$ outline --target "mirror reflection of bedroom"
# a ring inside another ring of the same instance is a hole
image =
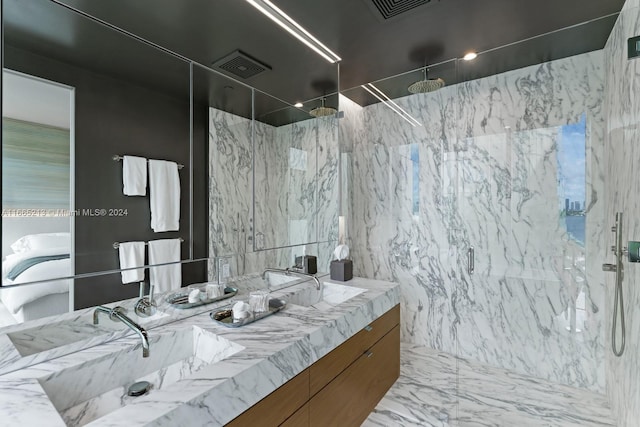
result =
[[[2,117],[2,283],[0,289],[0,327],[66,312],[72,307],[73,279],[51,280],[73,276],[73,194],[70,190],[73,183],[73,120],[74,90],[70,87],[8,70],[3,70]]]

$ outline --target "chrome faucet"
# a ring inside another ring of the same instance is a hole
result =
[[[99,323],[99,312],[106,313],[113,322],[119,320],[139,335],[142,341],[143,357],[149,357],[149,348],[148,333],[144,328],[140,326],[127,316],[125,314],[125,310],[123,307],[117,306],[113,309],[102,306],[97,306],[93,313],[93,324],[96,325]]]
[[[316,289],[319,290],[321,289],[321,285],[319,280],[315,275],[297,271],[293,270],[289,268],[283,269],[270,268],[266,268],[262,274],[262,279],[266,279],[266,273],[271,272],[280,273],[284,274],[288,276],[294,275],[307,278],[311,278],[315,281]]]

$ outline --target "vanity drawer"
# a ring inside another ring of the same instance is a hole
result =
[[[316,394],[384,336],[400,322],[400,306],[397,305],[325,356],[319,360],[310,367],[310,395],[312,396]]]
[[[226,426],[231,427],[262,426],[277,426],[284,422],[292,414],[307,402],[309,398],[309,369],[305,370],[270,394],[226,425]]]
[[[400,340],[399,326],[401,306],[397,305],[297,376],[276,390],[229,423],[227,426],[239,427],[248,426],[265,426],[306,427],[310,425],[325,426],[357,426],[363,421],[399,376]]]
[[[338,426],[345,427],[361,425],[399,376],[400,364],[400,335],[399,326],[398,325],[365,353],[360,356],[356,361],[310,400],[310,410],[309,425],[313,427]]]

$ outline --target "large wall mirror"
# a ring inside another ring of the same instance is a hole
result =
[[[254,249],[258,250],[301,245],[336,239],[338,199],[337,185],[338,145],[338,96],[334,94],[305,102],[302,107],[281,105],[276,108],[260,111],[256,116],[256,127],[254,149],[255,160],[254,165]],[[257,104],[267,104],[266,95],[257,94]]]
[[[27,299],[52,307],[45,298],[56,297],[56,313],[136,296],[139,288],[135,284],[123,286],[110,275],[98,275],[121,268],[116,242],[182,239],[177,262],[207,257],[206,198],[196,197],[206,190],[207,163],[193,164],[192,155],[202,158],[207,146],[206,118],[197,116],[191,122],[191,63],[51,1],[7,0],[2,3],[3,35],[3,210],[2,225],[3,301],[13,299],[4,296],[10,285],[39,282],[28,286],[31,296],[18,298],[25,304],[7,309],[18,321],[30,320],[31,316],[21,316],[18,312],[28,310]],[[159,196],[153,200],[151,166],[144,196],[124,195],[123,160],[113,157],[126,155],[173,162],[179,168],[177,180],[171,182],[177,196],[169,202],[179,218],[166,227],[156,229],[151,222],[152,211],[165,212]],[[182,269],[183,281],[189,283],[205,277],[205,270],[186,267]],[[66,298],[60,286],[72,287]],[[56,281],[56,279],[74,276],[74,280]],[[146,254],[144,264],[153,263]],[[39,312],[39,317],[55,313]]]
[[[140,290],[136,283],[124,285],[117,278],[121,267],[117,246],[122,242],[180,239],[179,260],[183,285],[200,282],[212,276],[212,263],[195,261],[211,257],[238,256],[231,275],[254,273],[268,266],[286,266],[305,249],[328,263],[338,232],[339,169],[338,134],[338,67],[319,58],[311,61],[300,89],[301,107],[266,94],[263,90],[280,90],[278,73],[292,73],[282,66],[245,80],[215,72],[56,2],[40,0],[7,0],[2,3],[3,36],[2,55],[5,73],[69,91],[69,106],[62,109],[42,100],[40,106],[68,113],[67,193],[49,190],[35,197],[46,205],[21,205],[3,198],[3,281],[7,289],[17,283],[31,294],[30,301],[47,305],[43,282],[66,286],[67,297],[58,289],[58,313],[135,297]],[[152,224],[151,188],[148,182],[146,196],[124,195],[123,155],[174,162],[178,168],[179,227],[157,233]],[[45,252],[38,260],[34,251],[22,276],[7,280],[8,261],[16,261],[25,242]],[[20,216],[18,205],[33,209],[55,209],[62,217],[47,217],[45,222]],[[65,126],[9,116],[7,120],[35,123],[36,128],[58,129],[57,139],[63,140]],[[30,170],[40,178],[64,188],[63,178],[41,178],[55,167],[49,163],[40,171]],[[44,315],[33,305],[33,316],[17,316],[17,309],[6,310],[19,322]],[[287,56],[311,55],[303,45],[295,45]],[[16,90],[15,98],[25,98],[10,79],[3,88]],[[28,275],[41,269],[47,272],[35,279]],[[66,268],[48,268],[66,262]],[[145,265],[155,264],[145,255]],[[14,134],[27,133],[15,127]],[[143,281],[149,283],[148,268]]]
[[[222,76],[197,66],[194,70],[194,95],[197,99],[202,93],[206,93],[209,110],[209,257],[232,257],[234,273],[243,274],[261,270],[265,265],[287,267],[304,251],[320,256],[317,243],[335,244],[338,239],[338,223],[339,205],[338,94],[332,93],[303,102],[301,106],[294,106],[258,90],[231,83]],[[328,258],[323,250],[320,265],[328,265]],[[330,75],[338,70],[334,65],[323,71]],[[287,255],[273,249],[286,249]]]

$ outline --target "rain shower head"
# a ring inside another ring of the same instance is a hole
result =
[[[408,87],[408,91],[413,94],[422,93],[426,93],[435,91],[445,86],[444,80],[440,78],[430,79],[427,76],[427,70],[425,67],[424,72],[424,79],[420,81],[414,83]]]
[[[321,106],[313,109],[309,111],[309,114],[315,117],[324,117],[333,115],[337,113],[337,110],[333,108],[325,106],[325,100],[324,96],[321,100]]]

